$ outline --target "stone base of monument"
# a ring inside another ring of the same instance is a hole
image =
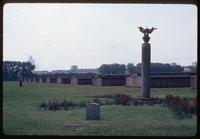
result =
[[[153,101],[158,100],[157,96],[156,98],[151,97],[149,98],[136,98],[137,100],[146,101]]]
[[[162,102],[162,101],[160,98],[159,100],[157,96],[156,98],[154,97],[155,98],[151,97],[149,98],[135,98],[134,100],[140,103],[150,105],[161,104]]]
[[[89,103],[91,104],[87,104],[86,107],[86,120],[100,120],[100,105],[96,103]]]

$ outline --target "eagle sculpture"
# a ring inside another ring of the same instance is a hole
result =
[[[158,29],[153,27],[150,29],[147,28],[145,29],[140,26],[141,27],[138,27],[142,33],[145,33],[143,34],[147,35],[153,32],[153,30]]]

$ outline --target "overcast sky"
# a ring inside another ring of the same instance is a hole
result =
[[[172,63],[176,63],[183,66],[190,65],[195,61],[197,61],[197,8],[193,5],[170,5],[158,4],[154,5],[138,4],[7,4],[4,6],[3,21],[3,60],[22,61],[27,61],[29,56],[33,57],[37,66],[36,70],[68,70],[72,65],[76,65],[80,68],[97,68],[102,64],[107,64],[116,63],[123,64],[132,63],[136,64],[141,62],[141,46],[143,42],[142,38],[143,34],[139,31],[138,26],[147,27],[149,28],[154,27],[159,28],[150,34],[151,52],[151,62]]]

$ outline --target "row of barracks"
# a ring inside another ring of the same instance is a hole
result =
[[[141,78],[140,74],[130,75],[107,75],[87,74],[71,74],[59,75],[55,75],[51,74],[53,75],[44,75],[36,76],[29,78],[24,78],[23,81],[25,82],[46,83],[70,84],[73,85],[85,85],[104,86],[123,86],[140,88],[141,86]],[[187,87],[196,88],[197,86],[197,78],[196,74],[188,73],[190,74],[180,73],[158,73],[160,74],[151,73],[151,78],[150,76],[151,84],[151,88],[159,88],[180,87]]]

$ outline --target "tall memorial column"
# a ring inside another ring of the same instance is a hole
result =
[[[151,64],[151,48],[150,43],[148,43],[150,39],[149,34],[153,32],[156,28],[147,29],[149,28],[147,28],[145,29],[141,27],[138,27],[142,33],[144,33],[143,39],[144,43],[142,45],[142,57],[141,74],[141,80],[142,78],[141,84],[142,82],[141,87],[141,93],[143,98],[150,98],[150,74],[151,68],[150,70]]]

